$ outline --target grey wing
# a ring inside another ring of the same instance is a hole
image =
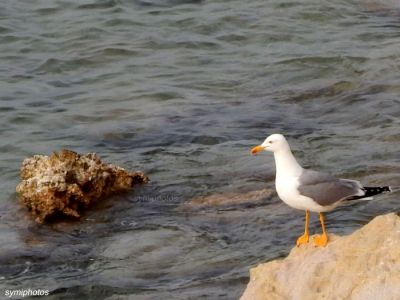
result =
[[[300,176],[298,189],[301,195],[311,198],[321,206],[328,206],[354,196],[362,196],[364,193],[361,185],[358,181],[335,178],[328,174],[305,169]]]

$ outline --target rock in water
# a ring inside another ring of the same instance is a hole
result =
[[[369,223],[349,236],[340,237],[336,236],[332,237],[326,248],[315,248],[312,242],[304,247],[294,248],[287,258],[258,265],[250,271],[250,281],[240,300],[264,300],[289,299],[293,300],[318,299],[341,299],[364,300],[372,299],[395,300],[400,299],[400,217],[393,213],[377,217]]]
[[[191,199],[186,207],[195,208],[203,208],[210,207],[235,205],[248,204],[262,204],[266,199],[270,199],[274,193],[271,189],[263,189],[261,190],[252,191],[244,193],[231,193],[213,194],[208,196],[202,197],[198,197]]]
[[[109,195],[129,190],[136,184],[148,182],[149,178],[141,172],[130,172],[120,167],[104,163],[99,159],[95,153],[89,153],[85,155],[81,155],[68,149],[53,153],[52,156],[36,155],[23,161],[21,169],[21,176],[22,182],[15,188],[22,202],[31,212],[34,217],[36,222],[41,223],[58,214],[75,217],[80,217],[80,212],[94,202]]]

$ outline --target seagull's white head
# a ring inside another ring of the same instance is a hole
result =
[[[289,147],[288,143],[285,138],[282,134],[273,134],[269,136],[268,136],[262,144],[251,149],[251,152],[253,155],[261,151],[266,150],[268,151],[275,152]]]

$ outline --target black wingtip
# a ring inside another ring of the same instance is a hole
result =
[[[390,192],[392,192],[392,188],[389,186],[384,186],[380,187],[363,187],[363,189],[365,193],[364,197],[368,197],[376,195],[383,193]]]

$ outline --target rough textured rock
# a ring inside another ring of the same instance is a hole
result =
[[[390,300],[400,299],[400,217],[393,213],[377,217],[369,223],[349,236],[340,237],[330,235],[331,240],[326,248],[315,248],[312,242],[301,248],[294,248],[287,258],[258,265],[250,271],[250,281],[240,300],[261,300],[288,299],[292,300],[315,299]]]
[[[274,191],[269,189],[264,189],[260,190],[252,191],[245,193],[228,193],[214,194],[207,196],[202,197],[198,197],[191,199],[187,205],[187,207],[196,208],[201,208],[219,206],[237,205],[246,204],[259,204],[266,200],[271,198],[274,194]]]
[[[81,155],[69,150],[63,150],[50,156],[36,155],[23,161],[21,169],[21,176],[22,182],[17,186],[16,190],[20,197],[21,201],[31,212],[34,217],[36,222],[41,223],[58,214],[75,217],[80,217],[80,212],[91,204],[97,200],[115,193],[126,191],[132,188],[135,184],[148,182],[148,178],[141,172],[130,172],[120,167],[104,163],[93,153]]]

